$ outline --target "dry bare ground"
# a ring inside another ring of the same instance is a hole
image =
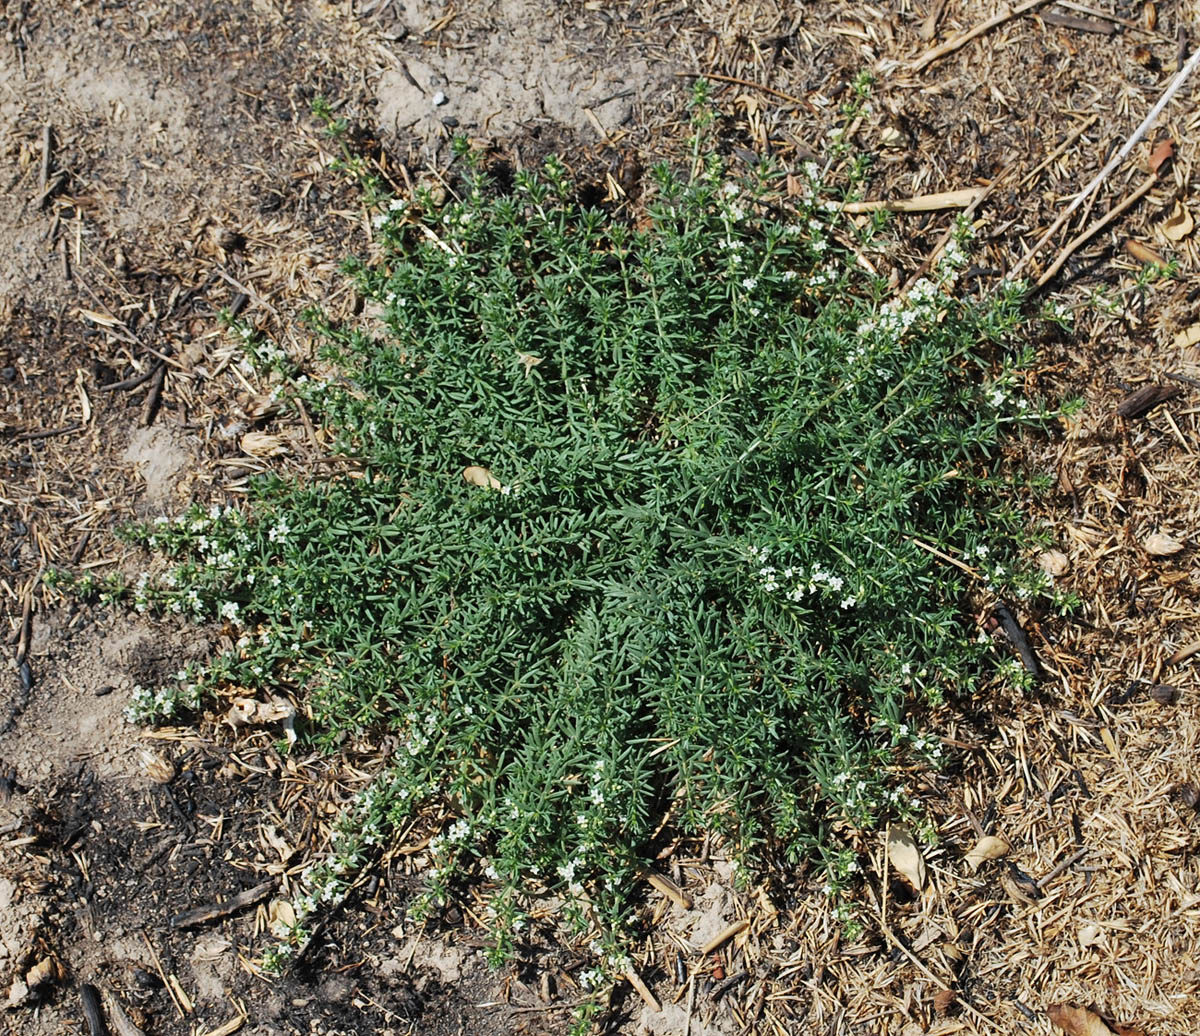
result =
[[[678,145],[691,74],[713,75],[732,160],[768,151],[792,166],[821,152],[847,82],[864,67],[877,73],[871,114],[851,131],[857,146],[879,154],[872,197],[892,199],[989,186],[975,215],[983,251],[972,277],[991,284],[1013,266],[1141,120],[1191,51],[1200,23],[1189,3],[1038,4],[923,64],[918,59],[997,14],[990,1],[916,0],[869,4],[539,2],[133,3],[6,1],[0,60],[0,598],[10,664],[0,680],[0,973],[9,1033],[81,1032],[90,987],[115,1032],[125,1018],[148,1033],[563,1033],[583,958],[558,939],[548,913],[511,970],[489,972],[469,905],[424,928],[404,919],[421,854],[404,845],[375,867],[300,970],[278,979],[257,972],[271,902],[322,844],[332,815],[378,762],[378,746],[354,745],[340,759],[278,755],[275,730],[231,730],[216,708],[193,727],[144,732],[121,721],[124,694],[220,644],[224,630],[168,625],[61,601],[36,581],[46,564],[103,572],[137,563],[110,534],[117,521],[233,497],[262,469],[313,470],[321,432],[267,417],[215,315],[236,300],[298,356],[311,349],[294,318],[313,299],[344,313],[354,306],[335,263],[370,246],[370,220],[337,176],[307,114],[313,95],[328,95],[397,184],[434,180],[448,167],[450,133],[465,132],[514,165],[557,150],[616,204],[637,205],[639,168]],[[862,832],[864,937],[844,944],[813,873],[777,871],[736,892],[718,845],[679,843],[664,861],[691,906],[647,889],[645,937],[635,964],[660,1010],[626,986],[615,991],[608,1032],[678,1034],[791,1033],[1196,1032],[1200,983],[1196,649],[1197,393],[1200,382],[1194,180],[1200,80],[1188,84],[1085,210],[1032,263],[1037,276],[1070,238],[1146,184],[1138,202],[1081,246],[1046,288],[1079,309],[1076,331],[1044,343],[1029,388],[1088,400],[1080,419],[1005,459],[1018,479],[1048,473],[1054,487],[1029,505],[1058,541],[1060,577],[1087,605],[1073,621],[1018,613],[1046,674],[1030,696],[958,701],[933,718],[951,759],[941,774],[913,775],[941,837],[918,893],[887,863],[884,832]],[[893,248],[863,258],[902,284],[936,248],[952,212],[898,215]],[[240,434],[253,426],[283,437],[282,457],[245,454]],[[193,923],[179,914],[242,894],[241,908]],[[1178,276],[1139,290],[1138,275],[1161,259],[1178,262]],[[1127,399],[1157,385],[1157,402],[1145,410]],[[987,838],[995,858],[972,862],[968,853]],[[1114,306],[1080,305],[1102,288]],[[735,927],[712,953],[697,950]]]

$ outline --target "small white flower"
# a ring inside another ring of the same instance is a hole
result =
[[[747,291],[752,290],[756,287],[758,282],[756,277],[750,276],[742,280],[742,285]]]

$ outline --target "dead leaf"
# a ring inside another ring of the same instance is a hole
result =
[[[473,465],[465,468],[462,473],[464,480],[470,484],[506,493],[508,489],[486,468]]]
[[[533,367],[537,366],[543,362],[543,358],[538,356],[518,351],[517,358],[524,367],[527,379]]]
[[[267,824],[259,826],[259,834],[261,842],[272,849],[278,854],[281,861],[286,862],[294,855],[295,850],[273,825]]]
[[[244,415],[251,420],[260,420],[275,416],[282,410],[282,404],[278,399],[268,394],[260,394],[248,398],[242,403]]]
[[[934,996],[934,1005],[935,1011],[939,1014],[946,1014],[956,997],[955,991],[951,989],[941,989]]]
[[[995,836],[985,835],[979,839],[975,845],[965,856],[965,861],[974,873],[984,862],[1004,856],[1010,850],[1010,846],[1006,840]]]
[[[1093,924],[1089,924],[1080,927],[1077,933],[1078,940],[1082,948],[1087,949],[1097,945],[1103,944],[1106,939],[1106,933],[1097,925]]]
[[[1040,555],[1038,559],[1039,567],[1052,577],[1058,577],[1066,574],[1070,567],[1068,556],[1058,550],[1049,550]]]
[[[218,933],[210,933],[197,939],[191,957],[192,961],[215,961],[222,958],[232,945],[229,939]]]
[[[898,149],[904,147],[907,139],[905,135],[901,130],[894,126],[886,126],[880,131],[879,138],[880,145],[886,148]]]
[[[77,369],[76,382],[76,389],[80,398],[81,415],[83,424],[86,425],[91,422],[92,414],[90,399],[86,390],[85,383],[85,377],[83,369]]]
[[[116,327],[120,325],[120,321],[106,314],[91,310],[82,308],[77,311],[79,315],[96,324],[106,327]]]
[[[1156,5],[1152,2],[1148,2],[1144,4],[1143,13],[1143,20],[1145,28],[1149,31],[1153,31],[1157,24],[1157,14]]]
[[[124,1009],[114,993],[106,991],[105,998],[113,1028],[117,1036],[145,1036],[143,1030],[137,1027]]]
[[[166,784],[173,780],[176,775],[176,770],[172,762],[165,756],[148,748],[141,748],[140,753],[144,772],[149,778],[157,783]]]
[[[1135,259],[1140,262],[1166,267],[1168,263],[1162,256],[1148,246],[1134,239],[1127,239],[1124,244],[1126,251]]]
[[[9,1009],[21,1006],[29,998],[30,994],[29,987],[19,978],[15,978],[11,984],[7,1005]]]
[[[1147,536],[1143,542],[1143,546],[1147,553],[1156,556],[1169,556],[1177,553],[1184,549],[1185,544],[1179,540],[1166,534],[1156,533]]]
[[[1009,870],[1000,872],[999,883],[1014,902],[1024,906],[1037,906],[1037,901],[1022,885],[1016,875],[1024,875],[1010,863]]]
[[[919,848],[908,827],[902,824],[896,824],[889,829],[887,848],[889,861],[893,868],[905,878],[918,891],[922,890],[926,880],[926,866]]]
[[[1176,333],[1174,340],[1174,344],[1176,348],[1186,348],[1200,343],[1200,324],[1195,324]]]
[[[240,444],[242,451],[250,456],[261,457],[274,457],[287,452],[287,441],[280,436],[269,433],[254,431],[249,431],[242,436]]]
[[[269,703],[264,703],[252,698],[241,697],[234,700],[223,721],[235,728],[248,725],[266,725],[293,717],[295,711],[293,706],[284,699],[276,697]]]
[[[290,935],[297,922],[295,911],[290,902],[285,899],[273,900],[268,909],[268,922],[272,934],[281,939],[286,938]]]
[[[1054,1004],[1047,1007],[1047,1013],[1053,1023],[1070,1036],[1115,1036],[1112,1029],[1097,1015],[1088,1009],[1064,1004]]]
[[[1175,147],[1174,139],[1166,138],[1155,146],[1151,152],[1148,161],[1148,168],[1151,173],[1158,173],[1161,166],[1173,156]]]
[[[1177,201],[1170,215],[1163,225],[1163,233],[1171,242],[1178,242],[1192,233],[1194,226],[1194,221],[1187,209]]]
[[[752,118],[762,109],[762,103],[760,99],[756,94],[744,93],[734,97],[734,103],[735,107],[743,109],[748,118]]]
[[[33,990],[49,982],[56,981],[59,977],[59,970],[53,957],[47,957],[36,964],[28,971],[25,977],[25,982],[29,989]]]

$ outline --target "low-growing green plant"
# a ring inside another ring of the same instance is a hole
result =
[[[858,235],[811,165],[798,198],[769,165],[732,180],[697,132],[690,172],[654,169],[650,199],[638,221],[583,204],[556,160],[502,190],[463,146],[461,195],[439,207],[428,195],[379,203],[379,260],[349,267],[374,319],[341,324],[311,313],[328,367],[304,372],[249,324],[234,325],[252,359],[276,373],[281,398],[298,400],[332,432],[335,452],[357,460],[342,476],[262,479],[243,508],[199,509],[137,529],[134,537],[177,563],[130,589],[137,607],[226,620],[239,639],[234,650],[132,699],[130,718],[146,721],[199,705],[212,687],[291,688],[309,711],[304,740],[331,749],[349,735],[388,731],[399,742],[388,768],[338,823],[331,855],[305,872],[296,895],[297,926],[274,959],[302,941],[315,911],[344,897],[350,879],[411,812],[436,799],[450,820],[428,846],[431,904],[470,878],[489,891],[497,954],[508,953],[538,892],[562,897],[563,916],[592,937],[601,958],[588,983],[621,971],[640,871],[662,831],[720,834],[747,861],[764,845],[828,863],[832,892],[858,868],[837,832],[919,812],[894,765],[939,756],[940,739],[910,722],[908,708],[969,692],[997,669],[969,614],[973,594],[1045,594],[1043,576],[1021,567],[1028,533],[995,463],[1007,428],[1047,416],[1017,390],[1027,350],[1005,351],[1021,322],[1019,285],[973,301],[954,286],[969,244],[966,225],[929,276],[900,298],[861,267],[850,244]]]

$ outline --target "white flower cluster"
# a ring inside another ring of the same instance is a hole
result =
[[[386,210],[378,213],[372,218],[372,224],[376,230],[380,229],[389,223],[395,213],[404,211],[407,207],[407,202],[402,199],[397,198],[393,198],[389,203]]]
[[[717,247],[722,250],[729,252],[729,260],[731,264],[736,265],[741,263],[743,259],[741,252],[745,246],[744,242],[735,238],[723,238],[718,240]]]
[[[408,734],[402,745],[410,757],[417,757],[428,748],[437,729],[439,721],[438,717],[434,712],[427,713],[422,722],[415,712],[409,712],[406,717],[408,724]]]
[[[582,857],[576,857],[557,868],[558,875],[567,883],[568,892],[574,896],[582,896],[584,892],[584,887],[576,878],[576,871],[586,865]]]
[[[177,686],[165,685],[154,692],[136,684],[130,695],[124,714],[127,721],[134,724],[142,724],[171,717],[178,711],[190,711],[199,707],[201,698],[200,686],[188,679],[189,675],[185,670],[176,674]]]
[[[858,594],[850,593],[843,594],[846,584],[843,577],[824,568],[820,562],[815,562],[806,570],[804,566],[779,568],[769,563],[769,548],[752,545],[749,549],[750,561],[758,566],[757,575],[764,590],[772,594],[781,591],[788,600],[799,602],[809,595],[830,593],[839,599],[840,607],[844,610],[854,608],[858,601]]]
[[[605,984],[607,977],[603,969],[599,968],[585,969],[579,973],[578,980],[581,988],[585,991],[596,989]]]

